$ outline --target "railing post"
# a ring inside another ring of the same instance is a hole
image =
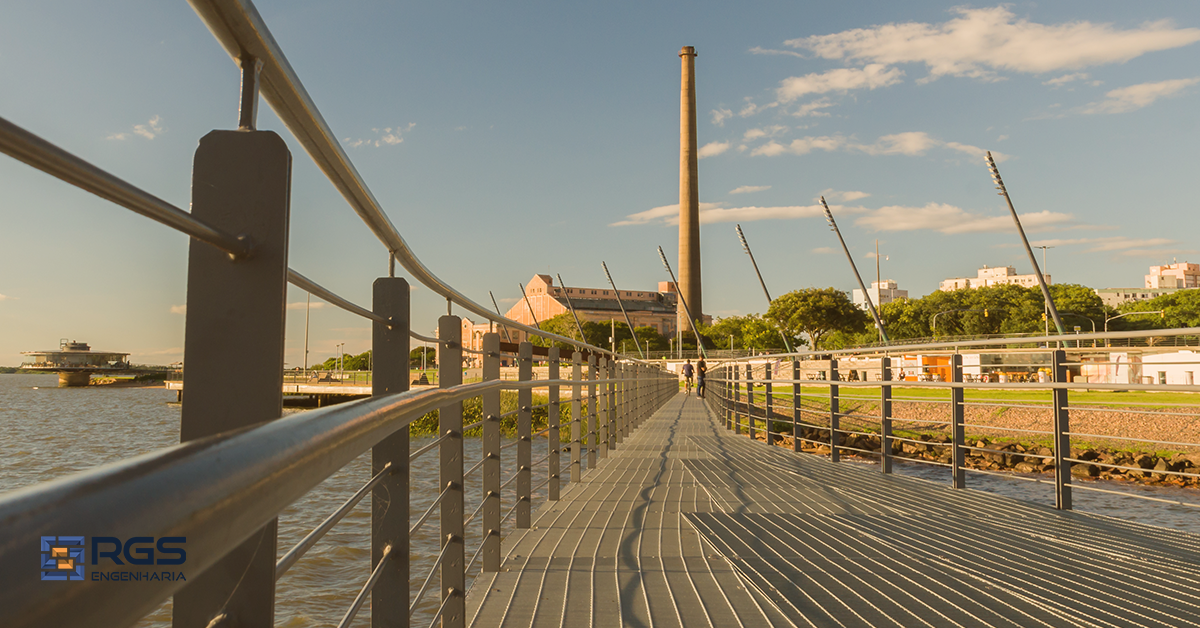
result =
[[[374,628],[395,627],[407,628],[409,624],[408,594],[409,588],[409,462],[410,446],[409,429],[405,426],[381,441],[372,448],[372,477],[391,464],[391,473],[373,489],[371,500],[372,528],[371,563],[372,571],[384,557],[385,548],[390,548],[387,558],[388,562],[372,592],[371,621]],[[372,322],[371,384],[373,397],[409,391],[410,303],[409,283],[404,279],[392,277],[377,278],[373,285],[373,311],[387,319],[390,324]]]
[[[838,378],[838,368],[837,357],[830,355],[829,360],[829,375],[830,415],[830,439],[831,461],[836,462],[840,460],[838,445],[840,441],[840,417],[839,388],[837,384]]]
[[[548,446],[549,450],[548,467],[548,500],[555,501],[560,500],[560,423],[561,419],[560,396],[560,388],[558,384],[550,384],[548,392]],[[551,382],[560,378],[560,347],[553,346],[548,349],[548,378]]]
[[[773,431],[773,389],[771,381],[772,375],[771,363],[764,364],[765,396],[765,423],[766,443],[773,446],[777,437]]]
[[[1054,388],[1053,393],[1054,447],[1055,469],[1056,508],[1062,510],[1072,510],[1071,479],[1071,462],[1065,460],[1070,456],[1070,434],[1068,392],[1066,389]],[[1060,349],[1052,352],[1052,365],[1055,383],[1065,383],[1067,378],[1066,356],[1064,351]]]
[[[883,356],[880,362],[881,396],[880,400],[881,418],[881,472],[886,473],[892,473],[892,418],[891,405],[892,389],[891,385],[886,383],[892,380],[891,359],[887,356]]]
[[[463,462],[463,404],[460,402],[441,407],[439,411],[439,434],[450,436],[440,444],[440,489],[448,492],[441,505],[441,542],[446,551],[441,570],[442,599],[445,607],[442,617],[442,628],[463,628],[465,620],[465,578]],[[461,385],[463,376],[462,365],[461,318],[451,315],[439,317],[438,342],[439,387],[444,389]]]
[[[793,451],[797,452],[801,451],[800,440],[800,424],[802,421],[802,400],[800,380],[801,378],[801,368],[799,359],[794,359],[792,364],[793,394],[793,415],[792,419]]]
[[[291,156],[281,137],[268,131],[213,131],[202,138],[195,154],[192,187],[192,215],[212,226],[251,238],[255,252],[252,258],[234,261],[225,253],[195,239],[189,245],[185,353],[188,365],[183,377],[187,398],[182,408],[180,437],[181,443],[279,418],[282,413],[282,392]],[[277,522],[273,519],[174,595],[173,625],[182,628],[204,628],[221,613],[233,624],[250,628],[273,626]],[[231,356],[236,356],[236,369],[230,366]]]
[[[587,438],[587,470],[595,469],[597,458],[597,409],[597,386],[596,382],[598,375],[596,367],[596,357],[595,353],[589,353],[587,378],[589,382],[588,387]]]
[[[599,452],[599,458],[604,459],[608,457],[609,441],[609,421],[610,423],[608,384],[599,384],[598,408],[599,414],[599,432],[598,436]],[[598,362],[598,375],[601,380],[607,380],[609,372],[609,361],[602,356]]]
[[[523,387],[518,392],[518,417],[517,470],[516,491],[517,495],[516,512],[516,527],[522,529],[531,527],[531,512],[532,420],[532,389]],[[519,344],[518,367],[518,377],[521,382],[532,381],[533,363],[532,344],[526,341]]]
[[[962,387],[962,355],[957,353],[952,355],[950,361],[952,382],[956,384],[951,390],[952,441],[952,476],[954,488],[965,488],[965,460],[964,391]]]
[[[482,429],[482,480],[483,486],[482,531],[482,568],[484,572],[493,573],[500,571],[502,561],[501,552],[501,498],[502,468],[500,455],[501,439],[501,389],[496,389],[483,393],[482,411],[484,422]],[[493,332],[484,334],[481,347],[483,352],[482,379],[486,381],[500,381],[501,367],[500,333]]]
[[[608,426],[608,447],[610,451],[615,451],[618,440],[618,436],[619,430],[617,426],[617,390],[615,380],[618,376],[619,370],[619,364],[614,360],[610,359],[607,364],[606,377],[611,381],[607,384],[608,416],[607,424]]]
[[[751,440],[756,440],[756,430],[753,401],[754,397],[753,370],[751,363],[747,362],[746,366],[747,398],[747,405],[746,405],[748,424],[748,435]]]
[[[617,385],[618,399],[617,430],[616,443],[621,444],[627,435],[628,423],[628,386],[625,380],[628,374],[628,364],[617,363],[617,376],[620,380]]]
[[[732,373],[733,399],[732,411],[733,413],[733,428],[736,435],[742,434],[741,422],[740,403],[740,393],[739,370],[736,364],[732,364],[730,368]]]
[[[582,405],[581,401],[582,391],[582,357],[580,351],[574,351],[572,355],[572,383],[571,416],[571,456],[570,481],[575,484],[581,480],[581,475],[582,419]]]

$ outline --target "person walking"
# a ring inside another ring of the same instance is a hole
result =
[[[685,393],[690,395],[694,370],[689,358],[683,366],[681,370],[685,381]]]
[[[697,394],[699,398],[704,398],[706,378],[707,368],[706,362],[702,356],[696,365],[697,381]]]

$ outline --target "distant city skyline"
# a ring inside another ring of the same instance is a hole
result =
[[[1149,266],[1200,260],[1193,190],[1200,70],[1200,5],[1185,1],[993,4],[854,2],[814,7],[774,1],[705,6],[686,3],[369,5],[261,0],[255,4],[356,167],[421,260],[440,277],[482,305],[492,290],[505,310],[521,296],[515,285],[536,273],[560,272],[569,285],[604,286],[603,259],[622,290],[649,290],[666,279],[654,247],[676,260],[679,174],[679,49],[695,46],[699,187],[705,313],[718,316],[766,311],[761,291],[733,230],[740,222],[773,296],[806,287],[857,287],[815,199],[825,196],[859,265],[872,261],[878,237],[883,274],[915,295],[929,294],[944,278],[970,276],[983,264],[1033,272],[981,157],[991,149],[1034,246],[1049,246],[1047,270],[1056,281],[1109,289],[1140,286]],[[181,207],[189,206],[192,153],[205,132],[236,127],[238,76],[235,66],[186,3],[49,1],[5,6],[0,31],[0,116]],[[20,364],[20,352],[50,347],[64,336],[130,354],[132,362],[165,364],[182,360],[187,238],[0,155],[0,365]],[[387,274],[387,254],[264,103],[258,127],[279,132],[294,153],[290,264],[305,275],[362,305],[369,305],[373,277]],[[309,363],[343,350],[359,354],[370,346],[370,324],[313,299]],[[290,367],[303,364],[305,293],[290,288],[285,359]],[[413,292],[414,329],[432,330],[446,303],[419,285]]]

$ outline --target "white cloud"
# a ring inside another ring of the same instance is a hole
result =
[[[757,46],[749,50],[752,54],[767,55],[779,55],[792,56],[800,58],[804,58],[804,55],[794,51],[771,49],[765,49]]]
[[[1130,112],[1150,105],[1159,99],[1176,95],[1184,89],[1200,82],[1200,77],[1188,79],[1179,79],[1139,84],[1117,89],[1107,92],[1105,100],[1087,105],[1081,113],[1090,114],[1110,114]]]
[[[326,307],[330,307],[330,304],[321,301],[309,303],[305,302],[298,302],[288,303],[286,307],[289,310],[305,310],[307,306],[313,309],[321,309]]]
[[[931,230],[950,235],[954,234],[1010,231],[1015,228],[1010,215],[988,216],[969,212],[951,205],[939,203],[930,203],[922,207],[885,206],[856,219],[855,224],[875,231],[898,231]],[[1020,215],[1023,228],[1028,232],[1065,227],[1076,221],[1073,215],[1059,212],[1042,211]]]
[[[733,116],[733,112],[727,108],[721,108],[719,109],[715,109],[711,111],[711,118],[712,124],[719,126],[723,126],[725,121]]]
[[[837,191],[832,188],[828,188],[820,192],[818,198],[813,198],[816,202],[820,197],[824,197],[829,201],[834,201],[849,202],[872,196],[868,193],[859,191]]]
[[[752,193],[771,189],[772,186],[766,185],[768,186],[740,186],[729,192],[731,194],[737,194]]]
[[[2,294],[0,294],[0,301],[9,300],[16,300],[16,298]]]
[[[789,129],[784,126],[777,125],[766,127],[749,129],[744,134],[743,141],[751,141],[765,137],[774,137],[786,133]]]
[[[701,147],[698,151],[697,156],[698,159],[702,159],[718,155],[726,151],[730,148],[730,143],[726,142],[711,142]]]
[[[963,76],[994,80],[999,70],[1032,73],[1077,70],[1093,66],[1125,62],[1149,52],[1181,47],[1200,41],[1200,28],[1176,28],[1170,21],[1151,22],[1132,29],[1118,29],[1109,24],[1076,21],[1055,25],[1041,24],[1017,17],[1005,5],[992,8],[975,9],[960,7],[951,10],[957,16],[941,24],[895,23],[785,41],[786,46],[809,51],[822,58],[853,60],[871,64],[923,63],[928,67],[930,79],[946,76]]]
[[[1142,257],[1149,258],[1160,261],[1164,260],[1166,255],[1200,255],[1200,250],[1190,249],[1171,249],[1154,248],[1150,249],[1133,249],[1120,252],[1118,255],[1125,257]]]
[[[790,115],[797,117],[828,117],[832,114],[826,112],[820,110],[834,106],[833,102],[826,98],[806,103],[802,105]]]
[[[352,148],[356,148],[362,146],[370,146],[379,147],[397,145],[404,141],[404,135],[413,129],[417,125],[414,123],[410,123],[404,127],[398,126],[394,127],[372,128],[371,131],[375,134],[375,138],[365,138],[352,139],[348,137],[343,138],[343,142],[348,146]],[[455,130],[465,130],[464,126]]]
[[[889,68],[882,64],[874,63],[861,68],[840,68],[820,73],[812,73],[799,77],[791,77],[783,80],[775,93],[779,102],[788,103],[808,94],[822,94],[832,92],[844,93],[856,89],[874,89],[891,85],[900,82],[903,71],[896,68]]]
[[[832,254],[836,252],[832,247],[819,247],[811,250],[811,253],[816,254]]]
[[[699,208],[700,224],[709,224],[727,222],[749,222],[761,220],[805,218],[823,216],[823,208],[819,205],[802,206],[744,207],[724,207],[722,203],[711,203],[701,202]],[[654,208],[627,216],[624,220],[613,223],[608,226],[624,226],[653,224],[662,225],[677,225],[679,221],[679,208],[678,203]],[[831,207],[841,213],[862,213],[862,208],[844,207],[835,205]]]
[[[1089,245],[1085,252],[1109,252],[1150,247],[1161,247],[1156,250],[1163,250],[1160,248],[1169,245],[1177,244],[1177,241],[1167,238],[1130,238],[1125,235],[1101,238],[1048,239],[1031,242],[1032,246],[1044,246],[1053,247],[1077,245]]]
[[[147,123],[134,125],[131,132],[119,132],[108,135],[105,139],[122,141],[134,135],[152,140],[157,136],[163,133],[165,129],[162,125],[162,118],[158,115],[154,115]]]
[[[1090,78],[1090,74],[1082,72],[1068,74],[1052,79],[1043,82],[1042,84],[1055,87],[1058,87],[1067,83],[1079,80],[1086,80]]]
[[[174,305],[169,308],[170,313],[175,314],[186,315],[186,311],[187,307],[185,303],[182,305]]]
[[[934,148],[943,148],[967,154],[982,159],[986,153],[985,149],[957,142],[946,142],[935,138],[924,132],[906,132],[882,136],[873,143],[867,144],[851,141],[841,135],[799,138],[786,145],[773,140],[752,150],[751,155],[775,156],[784,154],[803,155],[816,150],[832,151],[843,150],[861,152],[870,155],[895,155],[920,156]],[[1009,159],[1008,155],[993,151],[993,156],[998,163]]]

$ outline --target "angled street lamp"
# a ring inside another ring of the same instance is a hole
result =
[[[698,347],[702,356],[706,359],[707,355],[700,335],[696,326],[696,323],[691,314],[690,309],[682,293],[677,290],[677,295],[684,308],[690,326],[696,337]],[[659,246],[658,250],[661,260],[669,275],[673,284],[678,286],[677,280],[661,246]],[[682,354],[682,337],[680,337],[680,351]]]
[[[991,153],[987,150],[986,161],[996,187],[1001,192],[997,194],[1004,197],[1025,248],[1044,297],[1045,305],[1054,321],[1059,334],[1065,333],[1065,328],[1046,283],[1045,278],[1033,252],[1003,181]]]
[[[739,224],[735,224],[736,232],[741,242],[744,252],[749,256],[767,301],[768,309],[772,300],[769,293],[744,234]],[[787,353],[792,353],[793,350],[786,336],[782,330],[778,330],[781,338],[785,346]],[[731,341],[731,350],[732,348],[732,339]]]
[[[489,289],[489,295],[493,303],[495,309],[500,318],[503,318],[503,315],[491,291]],[[501,326],[509,343],[513,342],[511,336],[509,333],[507,326]]]
[[[868,291],[855,264],[846,244],[838,228],[830,210],[823,196],[820,196],[820,202],[824,209],[824,214],[831,229],[837,236],[843,248],[858,283],[863,292],[868,309],[874,319],[883,342],[890,342],[884,326],[878,314]]]
[[[604,261],[602,261],[602,268],[615,293],[618,304],[629,328],[639,354],[641,359],[645,359],[645,355],[640,346],[640,343],[637,337],[630,319],[623,305],[619,292]],[[625,352],[623,347],[622,353]]]
[[[566,287],[560,275],[556,274],[560,287],[567,302],[568,308],[572,315],[578,332],[580,337],[580,341],[586,343],[586,338],[582,329],[580,321],[574,308]]]
[[[538,322],[530,301],[522,284],[519,283],[519,287],[521,291],[535,327],[536,328],[540,329],[540,326]]]

